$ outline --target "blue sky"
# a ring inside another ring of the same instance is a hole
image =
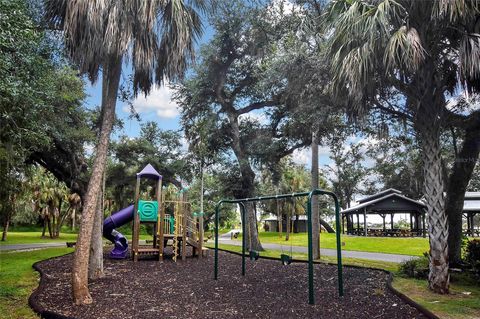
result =
[[[141,95],[133,102],[136,110],[140,115],[142,122],[153,121],[157,122],[162,129],[167,130],[181,130],[180,120],[176,106],[170,99],[171,95],[171,90],[167,87],[155,87],[147,98]],[[140,123],[135,119],[129,119],[130,113],[126,104],[118,100],[117,102],[116,113],[124,122],[124,127],[122,131],[116,133],[114,137],[115,138],[121,135],[126,135],[130,137],[134,137],[138,136],[140,128]],[[87,81],[87,96],[86,105],[89,109],[101,104],[101,79],[100,77],[94,85]],[[196,45],[197,52],[201,45],[208,42],[212,37],[214,32],[211,26],[204,20],[204,32],[201,38]],[[131,67],[125,63],[122,73],[122,82],[131,74]]]
[[[181,130],[179,113],[176,104],[170,100],[172,91],[167,87],[157,87],[152,90],[151,94],[147,97],[141,95],[137,97],[133,103],[136,110],[139,114],[142,122],[152,121],[157,122],[162,129],[167,130]],[[126,104],[121,101],[117,101],[116,114],[124,121],[124,126],[122,130],[115,132],[113,138],[115,139],[123,135],[131,137],[135,137],[139,135],[140,127],[140,122],[133,118],[129,118],[130,113],[129,108]],[[86,105],[89,109],[101,104],[101,77],[99,80],[93,85],[87,81],[87,96]],[[296,163],[302,164],[309,168],[311,167],[311,152],[309,148],[298,150],[293,154],[293,158]],[[213,36],[214,31],[211,25],[204,19],[204,31],[203,35],[196,45],[197,52],[201,45],[207,43]],[[331,165],[332,161],[329,157],[330,153],[328,147],[319,146],[319,156],[320,166]],[[123,68],[122,81],[126,80],[131,72],[131,67],[125,63]],[[358,142],[358,139],[352,139],[351,142]],[[257,116],[260,114],[251,114]]]

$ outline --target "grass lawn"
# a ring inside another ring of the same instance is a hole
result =
[[[356,258],[342,258],[343,264],[346,265],[351,265],[365,267],[370,267],[384,269],[391,271],[396,271],[398,267],[398,263],[385,262]],[[278,250],[265,250],[259,253],[262,256],[268,257],[279,258],[282,252]],[[219,244],[219,248],[230,251],[241,253],[241,246],[232,245],[224,244]],[[292,252],[292,258],[300,260],[307,260],[308,257],[306,253],[300,253]],[[316,260],[322,262],[336,263],[336,257],[330,256],[321,256],[321,260]],[[214,248],[214,243],[207,243],[205,247]]]
[[[383,269],[387,270],[393,273],[394,277],[393,286],[395,288],[440,317],[450,319],[476,319],[480,318],[480,286],[472,280],[463,275],[452,274],[451,281],[451,294],[447,295],[438,295],[429,291],[426,280],[421,280],[401,277],[398,273],[398,264],[394,263],[384,262],[353,258],[343,258],[343,265],[350,265]],[[281,251],[275,250],[266,250],[259,253],[263,256],[279,258]],[[220,244],[219,248],[236,252],[241,252],[241,247],[232,245]],[[320,261],[336,263],[336,257],[322,256]],[[307,259],[307,254],[301,253],[293,253],[293,259]],[[213,243],[208,243],[207,247],[213,248]],[[465,294],[462,292],[470,292],[470,294]]]
[[[341,249],[346,250],[372,252],[386,253],[417,256],[422,256],[424,252],[429,250],[428,238],[410,237],[406,238],[378,237],[366,237],[341,235],[341,241],[346,244]],[[280,238],[278,232],[260,232],[259,234],[261,243],[272,243],[284,245],[286,247],[291,245],[296,246],[307,246],[307,233],[294,233],[290,235],[290,240],[287,242],[284,235]],[[335,249],[336,247],[336,239],[335,234],[326,233],[322,233],[320,237],[321,247]],[[241,240],[241,235],[237,238]]]
[[[432,293],[427,287],[427,281],[396,276],[393,283],[393,287],[408,296],[415,301],[439,316],[440,318],[455,319],[476,319],[480,318],[480,285],[464,275],[452,274],[450,288],[450,294],[446,295],[440,295]]]
[[[38,316],[32,311],[28,305],[28,297],[38,285],[38,273],[32,269],[32,264],[38,261],[57,256],[63,255],[74,250],[70,248],[51,248],[24,252],[0,252],[0,314],[2,314],[2,318],[9,319],[21,319],[38,318]]]
[[[6,245],[36,243],[42,243],[76,241],[77,235],[72,233],[60,233],[59,238],[52,239],[48,237],[41,238],[41,232],[40,231],[36,232],[8,232],[7,239],[6,241],[0,241],[0,245]]]

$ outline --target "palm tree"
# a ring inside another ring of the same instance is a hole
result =
[[[71,230],[73,231],[75,228],[75,224],[77,216],[77,213],[81,206],[81,198],[77,193],[73,193],[68,196],[69,208],[70,212],[71,210]]]
[[[448,116],[455,116],[447,109],[446,94],[451,94],[461,86],[467,91],[473,91],[480,78],[480,43],[478,33],[480,26],[480,0],[447,0],[431,1],[397,0],[365,1],[337,0],[330,4],[328,18],[331,33],[329,46],[333,76],[332,90],[337,97],[349,97],[347,104],[352,115],[358,118],[375,109],[412,123],[421,146],[425,176],[425,195],[427,200],[430,248],[429,288],[438,293],[448,293],[449,287],[448,262],[448,228],[443,194],[444,188],[440,142],[441,129]]]
[[[130,61],[132,66],[134,95],[141,91],[148,95],[153,84],[161,85],[167,80],[175,80],[182,76],[188,64],[193,59],[194,41],[201,35],[201,21],[196,9],[206,10],[206,0],[163,0],[141,1],[113,0],[45,0],[45,16],[52,26],[63,31],[66,49],[69,55],[78,66],[81,72],[87,74],[93,83],[102,69],[102,123],[89,183],[86,194],[79,235],[77,241],[72,272],[73,301],[78,305],[91,303],[92,299],[88,289],[88,263],[94,213],[96,208],[102,180],[104,174],[108,145],[114,119],[116,102],[123,61],[125,57],[131,53]]]

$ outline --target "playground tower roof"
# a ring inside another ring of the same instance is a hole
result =
[[[142,170],[141,172],[137,173],[137,177],[143,177],[153,179],[162,179],[162,177],[155,169],[151,164],[147,164]]]

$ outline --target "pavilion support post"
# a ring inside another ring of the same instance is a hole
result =
[[[474,230],[474,218],[477,214],[477,212],[475,212],[474,214],[473,212],[471,224],[472,228],[472,233]],[[474,232],[472,236],[476,234]]]
[[[395,214],[391,213],[391,230],[395,229],[394,228],[394,215]]]
[[[342,234],[345,234],[345,216],[346,215],[342,214]]]
[[[413,219],[412,214],[412,213],[409,214],[410,220],[410,231],[413,231],[413,222],[412,217]]]
[[[474,225],[475,227],[474,222],[474,217],[475,217],[477,213],[472,213],[471,216],[471,231],[472,235],[471,235],[472,237],[475,236],[475,230]]]
[[[470,214],[468,213],[465,215],[463,216],[465,216],[467,221],[467,225],[466,234],[467,236],[471,234],[470,231],[471,231],[470,220]]]
[[[353,220],[352,215],[348,214],[346,216],[347,230],[347,234],[352,234],[353,222]]]
[[[357,220],[357,225],[356,234],[359,234],[360,226],[359,228],[360,224],[359,219],[359,215],[358,213],[356,214]]]
[[[426,236],[426,231],[425,216],[425,211],[422,215],[422,228],[423,238],[427,237]]]
[[[468,214],[463,214],[462,212],[462,231],[464,231],[463,226],[463,217],[465,217],[466,218],[467,226],[465,230],[465,234],[466,232],[467,236],[470,228],[470,224],[468,223],[470,223]]]
[[[364,236],[367,237],[367,221],[366,208],[364,208]]]
[[[382,216],[383,222],[383,230],[385,233],[386,229],[386,221],[385,223],[386,214],[380,214],[381,218]]]

